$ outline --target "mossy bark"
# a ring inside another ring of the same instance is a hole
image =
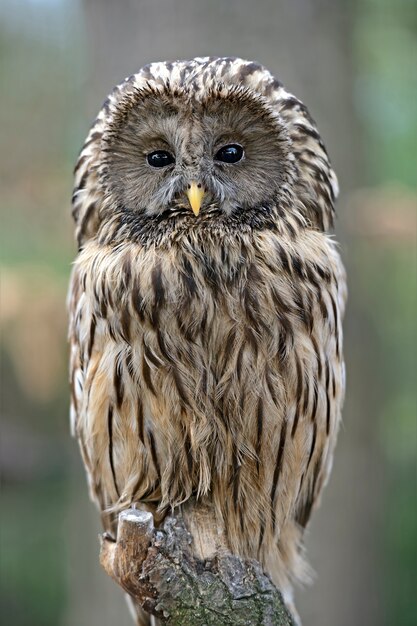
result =
[[[219,547],[218,541],[205,544],[205,538],[212,533],[205,531],[195,541],[187,528],[196,528],[196,520],[192,523],[188,514],[167,518],[160,529],[154,529],[152,513],[130,508],[120,514],[117,541],[106,535],[102,536],[101,562],[105,570],[129,594],[138,610],[138,616],[143,615],[142,609],[156,617],[158,623],[173,626],[257,626],[293,626],[293,621],[283,602],[281,595],[256,561],[242,559]],[[200,530],[209,517],[200,518]],[[201,558],[204,551],[208,554],[208,558]]]

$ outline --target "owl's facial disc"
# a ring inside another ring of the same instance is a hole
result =
[[[288,165],[288,152],[287,139],[274,116],[263,101],[244,91],[225,90],[224,86],[204,97],[197,99],[187,92],[165,90],[160,93],[153,91],[147,96],[142,94],[135,106],[131,107],[128,113],[120,118],[108,134],[105,150],[106,167],[110,193],[117,205],[149,215],[165,214],[169,220],[169,209],[175,209],[173,215],[178,213],[179,207],[193,212],[196,217],[208,208],[227,213],[273,205],[286,178]]]

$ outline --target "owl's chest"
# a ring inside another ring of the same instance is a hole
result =
[[[94,348],[119,362],[122,356],[135,365],[134,369],[139,377],[150,368],[159,377],[179,366],[183,377],[189,379],[189,370],[208,373],[214,382],[232,374],[232,368],[250,371],[255,367],[261,368],[278,354],[286,355],[302,333],[299,308],[304,294],[295,290],[291,277],[270,260],[272,247],[268,242],[267,254],[262,247],[230,241],[227,246],[218,242],[193,247],[188,245],[159,249],[155,247],[147,249],[126,245],[110,250],[93,245],[83,253],[80,280],[85,292],[82,316],[86,336],[94,330]]]
[[[202,250],[191,252],[179,249],[164,251],[142,249],[138,255],[128,249],[119,252],[96,262],[87,282],[90,302],[98,318],[106,318],[111,336],[123,338],[129,341],[140,335],[152,333],[183,337],[191,342],[210,343],[230,334],[231,329],[251,325],[254,331],[259,333],[262,327],[266,327],[272,312],[272,303],[267,301],[271,286],[278,281],[261,261],[247,260],[239,249],[226,251],[221,247],[212,249],[210,254]]]
[[[108,364],[124,361],[136,380],[151,380],[150,389],[164,389],[172,377],[175,384],[190,390],[200,387],[202,393],[217,397],[223,393],[222,383],[235,375],[236,370],[242,372],[242,379],[254,379],[254,368],[262,368],[282,347],[283,337],[272,296],[274,290],[279,289],[282,302],[290,295],[289,287],[261,261],[251,258],[232,248],[227,253],[220,247],[198,254],[180,250],[133,250],[127,247],[112,254],[97,251],[84,280],[88,305],[83,312],[83,320],[94,319],[94,346]],[[90,334],[90,324],[84,330]]]

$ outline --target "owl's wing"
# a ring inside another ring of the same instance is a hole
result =
[[[93,363],[91,357],[95,331],[94,326],[90,325],[90,336],[86,337],[85,328],[86,323],[85,296],[80,281],[79,269],[75,266],[72,273],[68,297],[69,326],[70,362],[70,388],[71,392],[70,415],[71,434],[78,439],[83,460],[87,473],[91,498],[100,505],[99,492],[93,476],[93,469],[88,448],[88,443],[80,434],[80,425],[85,408],[85,393],[86,387]]]
[[[145,423],[152,420],[152,412],[159,410],[163,397],[147,390],[152,400],[146,403],[143,398],[143,389],[147,382],[151,387],[149,361],[154,368],[156,358],[144,346],[144,328],[139,318],[134,321],[130,304],[135,293],[121,287],[122,296],[113,292],[114,280],[103,277],[111,264],[119,278],[122,259],[109,254],[107,250],[90,241],[84,247],[73,268],[69,296],[70,329],[69,336],[71,349],[70,366],[71,390],[71,416],[72,432],[78,439],[89,483],[90,496],[102,512],[103,523],[106,529],[113,530],[116,512],[130,505],[133,500],[140,501],[153,512],[160,501],[160,458],[157,453],[154,433],[145,427]]]
[[[71,399],[70,413],[71,433],[78,441],[88,480],[90,497],[97,505],[101,512],[103,527],[110,532],[114,530],[114,515],[108,509],[119,496],[115,487],[113,456],[111,445],[112,416],[109,410],[109,386],[111,382],[102,371],[104,360],[109,344],[109,338],[100,325],[94,312],[90,310],[90,305],[85,293],[82,273],[76,264],[72,273],[68,299],[69,319],[70,365],[70,377]],[[115,494],[110,499],[109,493]]]
[[[305,354],[298,376],[297,395],[297,410],[296,419],[304,421],[304,428],[309,435],[307,444],[308,455],[302,472],[294,509],[295,520],[301,528],[305,528],[309,521],[313,508],[318,505],[323,488],[327,482],[331,469],[345,391],[345,369],[342,351],[342,323],[344,315],[347,293],[345,272],[337,252],[331,248],[329,272],[321,282],[319,288],[310,284],[315,290],[315,312],[305,345],[310,344],[310,352]],[[294,432],[296,420],[291,428]]]

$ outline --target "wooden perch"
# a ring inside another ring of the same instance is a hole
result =
[[[244,560],[228,552],[223,536],[216,528],[213,516],[209,509],[199,508],[197,516],[192,504],[181,508],[175,518],[167,517],[160,529],[155,529],[152,514],[138,509],[129,509],[119,513],[117,541],[106,534],[102,536],[100,560],[105,570],[131,597],[136,607],[140,607],[158,618],[158,623],[173,626],[256,626],[292,626],[293,622],[279,592],[262,570],[260,564],[253,560]]]

